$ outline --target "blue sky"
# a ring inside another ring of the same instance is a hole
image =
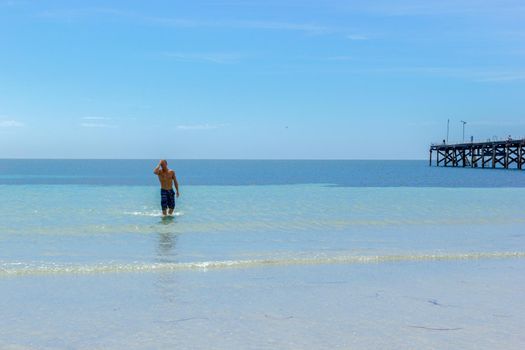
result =
[[[246,1],[34,1],[0,0],[0,158],[177,158],[418,159],[427,157],[428,143],[444,139],[447,118],[451,118],[451,141],[461,139],[461,120],[467,120],[466,133],[478,139],[525,136],[525,5],[524,1],[455,0],[300,1],[284,0]]]

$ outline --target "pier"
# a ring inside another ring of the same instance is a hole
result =
[[[518,169],[522,170],[525,166],[525,139],[516,140],[494,141],[451,144],[431,144],[429,152],[429,165],[433,166],[433,154],[436,155],[435,162],[435,166],[456,167],[489,168]]]

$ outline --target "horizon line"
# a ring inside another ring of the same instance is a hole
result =
[[[429,159],[423,158],[411,158],[391,159],[369,158],[164,158],[173,161],[180,160],[203,161],[276,161],[426,161]],[[58,157],[54,158],[26,158],[9,157],[5,158],[0,158],[0,160],[150,160],[157,161],[161,158],[62,158]]]

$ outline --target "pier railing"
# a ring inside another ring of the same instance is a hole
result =
[[[525,168],[525,139],[513,140],[508,138],[508,140],[477,142],[450,144],[445,143],[441,144],[431,144],[429,152],[429,165],[433,166],[433,154],[436,154],[435,165],[448,167],[499,168],[503,168],[507,169],[512,168],[521,169]]]

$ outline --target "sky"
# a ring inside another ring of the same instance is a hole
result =
[[[48,1],[0,0],[0,158],[69,158],[272,159],[426,159],[429,143],[443,141],[450,118],[450,142],[462,141],[462,119],[467,139],[486,140],[490,138],[525,137],[525,2],[521,0],[355,0],[323,0],[111,1]]]

